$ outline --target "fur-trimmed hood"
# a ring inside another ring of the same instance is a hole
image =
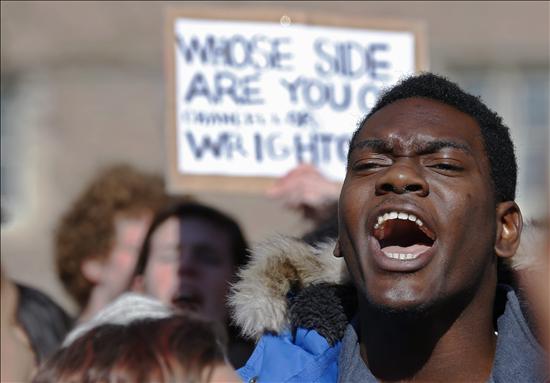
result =
[[[355,294],[351,294],[348,275],[344,260],[333,256],[334,241],[311,246],[298,239],[288,237],[278,236],[253,248],[253,256],[248,265],[239,272],[239,281],[233,286],[229,301],[234,323],[240,328],[244,337],[256,340],[265,333],[280,333],[284,330],[297,327],[315,328],[330,341],[340,339],[347,324],[346,314],[355,307],[353,302],[348,302],[350,295],[355,301]]]

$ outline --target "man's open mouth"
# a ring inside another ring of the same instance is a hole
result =
[[[431,229],[426,226],[424,222],[412,214],[397,211],[393,211],[382,214],[377,217],[377,221],[374,227],[373,235],[379,242],[381,251],[386,257],[402,261],[414,260],[432,247],[436,239],[435,233]]]
[[[194,311],[198,311],[198,309],[202,303],[202,298],[196,293],[187,291],[185,292],[181,292],[172,299],[172,303],[178,308],[183,309]]]

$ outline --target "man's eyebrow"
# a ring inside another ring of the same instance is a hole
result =
[[[450,140],[431,140],[433,141],[418,142],[414,143],[414,150],[417,155],[424,155],[436,153],[445,148],[450,148],[457,149],[471,155],[472,151],[468,145]],[[349,150],[349,155],[356,149],[369,149],[378,153],[392,153],[394,144],[390,141],[379,139],[367,139],[354,143]]]
[[[422,155],[435,153],[445,148],[451,148],[460,150],[470,154],[472,153],[471,149],[468,145],[448,140],[435,140],[433,141],[429,141],[415,144],[415,150],[418,155]]]
[[[371,149],[377,152],[386,153],[392,151],[392,146],[390,142],[384,140],[378,139],[367,139],[362,141],[354,143],[349,150],[350,152],[355,149]]]

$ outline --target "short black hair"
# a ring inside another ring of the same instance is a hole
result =
[[[442,76],[430,73],[422,73],[422,74],[410,76],[382,93],[376,104],[362,120],[352,137],[348,154],[348,160],[359,132],[371,116],[384,107],[399,100],[410,98],[428,98],[451,106],[472,117],[479,125],[486,154],[489,161],[496,202],[511,201],[515,199],[517,176],[517,163],[513,144],[508,127],[504,125],[501,117],[485,105],[481,99],[464,91],[455,83]]]
[[[149,257],[151,239],[155,231],[163,222],[172,217],[175,217],[181,220],[187,218],[200,218],[218,227],[228,234],[231,242],[231,247],[230,251],[233,256],[233,264],[235,268],[239,268],[243,266],[247,263],[249,258],[247,242],[241,229],[237,222],[231,217],[214,208],[196,202],[192,202],[185,200],[179,201],[177,200],[156,214],[150,226],[144,239],[135,269],[134,275],[142,275],[145,271]]]

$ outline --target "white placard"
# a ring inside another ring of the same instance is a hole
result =
[[[177,134],[177,170],[185,175],[264,177],[280,177],[301,162],[312,163],[331,180],[342,180],[345,174],[346,158],[349,140],[359,121],[370,109],[381,89],[393,84],[402,77],[415,72],[415,36],[413,32],[326,27],[298,24],[284,25],[280,23],[206,20],[176,17],[173,28],[176,130]]]

